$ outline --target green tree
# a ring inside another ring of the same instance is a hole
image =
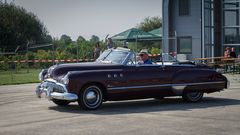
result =
[[[25,46],[28,41],[32,42],[33,43],[43,43],[46,38],[48,32],[43,24],[33,13],[29,12],[28,12],[23,8],[17,6],[13,3],[7,4],[9,3],[4,3],[0,2],[0,48],[3,50],[13,50],[19,45],[23,45]]]
[[[61,51],[63,50],[57,50],[55,53],[56,59],[62,60],[66,59],[70,59],[72,57],[69,57],[69,53],[65,50]]]
[[[150,51],[151,54],[159,54],[161,50],[158,48],[152,47]]]
[[[85,42],[85,43],[80,45],[80,53],[82,58],[93,58],[93,45],[89,42]]]
[[[55,48],[55,50],[59,50],[63,51],[67,49],[67,46],[71,44],[72,42],[71,38],[69,37],[71,36],[68,36],[64,34],[65,35],[62,35],[60,39],[54,38],[52,42]]]
[[[137,27],[142,30],[147,32],[153,30],[157,28],[162,27],[162,19],[160,17],[156,16],[154,17],[146,17]]]
[[[95,35],[92,35],[90,41],[93,45],[94,44],[98,42],[99,42],[99,37]]]
[[[47,35],[44,40],[46,43],[52,43],[53,39],[51,35]]]
[[[82,36],[78,36],[77,40],[77,44],[78,42],[79,44],[86,41],[86,39]]]
[[[77,52],[78,46],[76,45],[79,45],[75,42],[72,42],[72,43],[68,45],[66,49],[67,53],[69,53],[68,56],[69,54],[69,58],[77,58]]]
[[[73,42],[72,41],[71,37],[65,34],[63,34],[60,39],[63,43],[64,41],[64,44],[68,45]]]
[[[40,60],[44,60],[51,59],[51,53],[44,50],[39,50],[35,53],[36,57],[35,55],[36,59]]]

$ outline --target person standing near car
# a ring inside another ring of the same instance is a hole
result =
[[[224,58],[229,58],[230,56],[230,48],[228,47],[226,47],[224,54]]]
[[[230,57],[233,58],[237,58],[236,54],[235,49],[234,47],[231,48]]]
[[[101,51],[99,42],[97,42],[95,47],[94,48],[93,53],[94,51],[94,60],[96,60],[100,55],[100,51]]]
[[[113,48],[113,42],[111,38],[108,38],[107,41],[107,49],[109,49]]]

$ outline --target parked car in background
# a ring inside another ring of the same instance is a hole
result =
[[[185,101],[192,102],[196,102],[201,100],[204,93],[210,93],[220,91],[229,87],[229,82],[226,77],[205,65],[198,65],[191,63],[180,63],[177,61],[172,60],[169,65],[164,63],[164,57],[159,61],[153,64],[139,64],[136,59],[136,54],[129,49],[123,48],[119,48],[115,49],[111,49],[106,51],[94,62],[77,63],[56,65],[42,71],[38,77],[43,81],[36,89],[36,93],[38,97],[45,96],[59,106],[67,105],[71,102],[77,102],[82,108],[92,110],[99,108],[103,104],[101,102],[137,99],[152,98],[157,98],[157,99],[170,96],[181,96]]]

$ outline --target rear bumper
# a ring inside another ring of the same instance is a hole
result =
[[[62,100],[71,101],[75,101],[79,98],[78,97],[76,94],[70,93],[69,93],[65,85],[60,83],[58,83],[54,80],[52,79],[48,79],[44,81],[36,87],[36,93],[37,97],[42,98],[40,97],[45,96],[50,100],[55,99]]]

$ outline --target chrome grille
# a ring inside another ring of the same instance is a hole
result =
[[[51,88],[52,92],[64,93],[65,91],[63,87],[59,85],[55,84],[57,83],[51,82],[45,81],[47,82],[42,83],[42,87],[46,88],[47,89]]]

